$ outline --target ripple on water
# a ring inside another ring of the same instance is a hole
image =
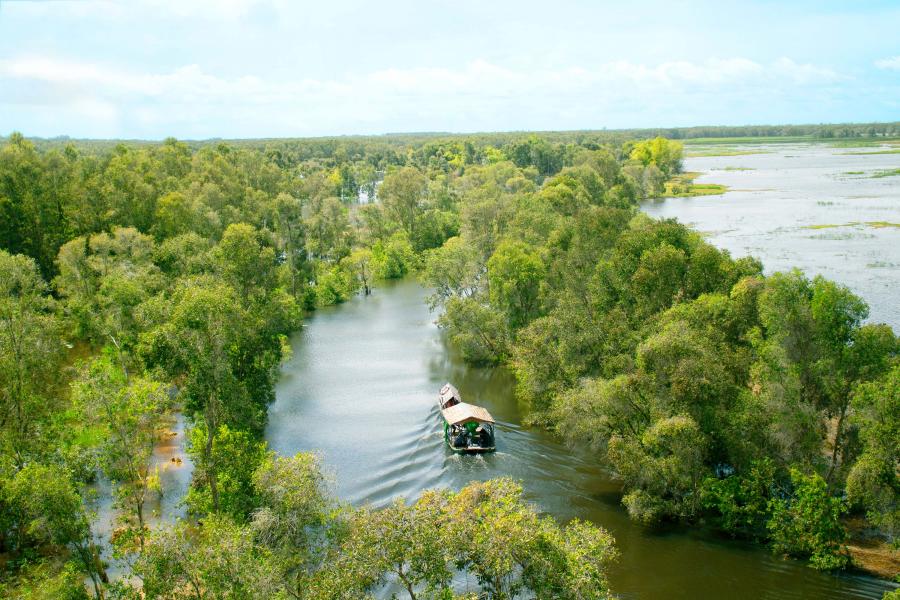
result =
[[[660,533],[645,530],[631,522],[620,505],[619,488],[588,453],[571,451],[541,430],[523,427],[510,373],[502,369],[478,369],[467,366],[444,346],[423,299],[427,293],[412,281],[377,289],[373,298],[358,298],[339,308],[319,312],[309,319],[303,331],[292,338],[293,359],[283,368],[292,374],[279,381],[266,435],[271,447],[284,454],[317,449],[336,480],[336,492],[351,503],[383,506],[397,497],[412,499],[428,488],[458,489],[472,481],[507,475],[522,482],[527,499],[539,509],[564,521],[576,517],[599,523],[615,536],[622,557],[610,573],[612,587],[621,598],[878,598],[889,585],[870,578],[833,577],[813,571],[799,562],[778,560],[764,549],[709,537],[706,533],[681,530]],[[455,383],[467,401],[486,406],[497,419],[497,453],[470,456],[451,453],[444,442],[441,422],[435,406],[436,392],[446,380]],[[388,598],[392,590],[386,587],[379,595]]]

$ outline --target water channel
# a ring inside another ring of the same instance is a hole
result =
[[[542,431],[521,426],[522,414],[513,397],[513,379],[506,370],[468,367],[446,346],[425,303],[426,291],[412,280],[377,288],[373,296],[355,298],[346,304],[316,312],[292,339],[293,358],[284,365],[275,403],[270,408],[266,438],[272,448],[285,455],[307,450],[319,452],[333,479],[336,493],[347,502],[380,506],[397,496],[416,497],[424,488],[441,487],[459,488],[470,481],[506,475],[521,481],[529,499],[541,510],[563,520],[578,517],[600,524],[614,534],[622,557],[611,573],[612,590],[622,598],[878,598],[891,585],[862,575],[833,576],[817,572],[799,562],[782,560],[764,549],[718,538],[700,530],[653,532],[631,523],[619,502],[618,487],[591,456],[569,450]],[[497,453],[483,456],[456,456],[446,448],[435,403],[437,391],[444,381],[454,381],[466,400],[487,407],[499,422]]]

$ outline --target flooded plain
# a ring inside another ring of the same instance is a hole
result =
[[[886,175],[900,168],[900,146],[837,147],[826,144],[761,144],[712,147],[687,146],[688,156],[684,162],[684,171],[701,173],[694,183],[717,183],[730,187],[724,195],[666,199],[645,203],[641,208],[653,217],[678,219],[705,234],[709,242],[728,251],[735,257],[752,255],[762,259],[766,273],[801,268],[808,276],[821,275],[846,285],[870,305],[870,321],[887,323],[900,331],[900,175]],[[719,152],[727,156],[706,156]]]

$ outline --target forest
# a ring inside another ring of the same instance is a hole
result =
[[[693,128],[679,132],[576,132],[561,134],[408,135],[329,139],[132,143],[31,140],[13,133],[0,148],[0,593],[10,598],[361,598],[389,591],[411,598],[599,598],[611,595],[606,572],[617,553],[612,535],[596,524],[577,520],[560,524],[527,501],[519,483],[504,477],[454,490],[431,490],[381,509],[349,506],[333,495],[317,455],[277,456],[261,439],[280,366],[290,353],[286,336],[302,327],[304,314],[372,292],[383,280],[417,277],[433,292],[429,299],[447,339],[472,364],[506,365],[515,372],[518,398],[528,407],[530,426],[547,428],[574,447],[586,448],[621,481],[622,502],[630,517],[650,527],[703,524],[831,571],[851,567],[846,517],[858,517],[892,544],[900,544],[900,340],[888,325],[869,323],[866,303],[840,284],[794,271],[765,275],[759,260],[733,258],[678,221],[650,219],[637,208],[640,201],[664,195],[666,182],[682,171],[683,145],[673,139],[737,134],[729,128]],[[149,458],[177,412],[188,417],[193,474],[184,521],[151,527],[146,499],[162,492]],[[123,576],[111,576],[94,535],[86,495],[98,476],[112,481],[119,517],[111,543]],[[880,136],[897,134],[896,126],[861,126],[746,128],[744,135]],[[458,578],[477,582],[478,592],[459,592]]]

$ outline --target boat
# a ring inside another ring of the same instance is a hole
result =
[[[452,451],[462,453],[480,453],[491,452],[495,450],[495,437],[494,430],[495,420],[485,408],[463,402],[461,395],[455,387],[448,383],[441,388],[438,398],[439,409],[444,420],[444,429],[445,441]]]

